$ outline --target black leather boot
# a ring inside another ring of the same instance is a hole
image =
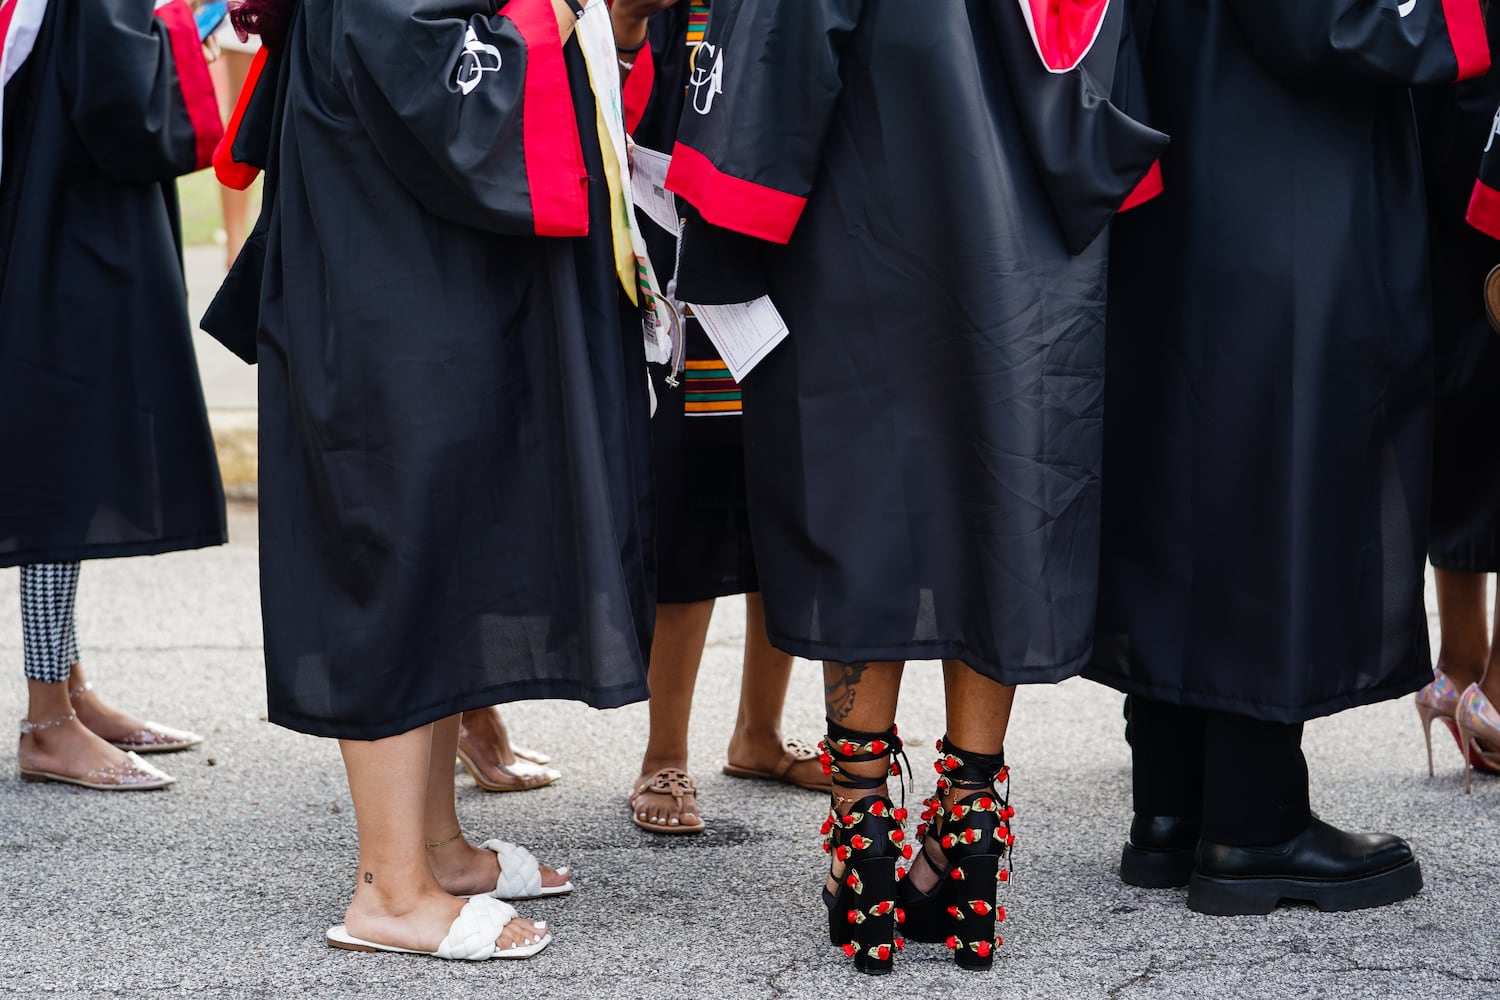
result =
[[[1291,840],[1271,846],[1231,846],[1200,841],[1189,887],[1188,906],[1195,911],[1216,915],[1267,914],[1285,900],[1309,902],[1328,912],[1383,906],[1415,895],[1424,885],[1419,865],[1406,841],[1392,835],[1346,833],[1314,817],[1309,827]]]
[[[1123,850],[1119,872],[1122,882],[1144,888],[1169,888],[1187,886],[1193,872],[1202,821],[1195,817],[1136,815],[1132,823],[1129,839]]]

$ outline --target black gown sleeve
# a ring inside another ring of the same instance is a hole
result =
[[[1481,161],[1479,173],[1466,214],[1467,222],[1490,237],[1500,240],[1500,110],[1497,111],[1491,125]]]
[[[340,4],[338,30],[342,42],[333,54],[334,67],[361,123],[384,163],[431,213],[452,222],[512,235],[581,236],[588,232],[587,174],[561,40],[551,0],[512,0],[497,15],[472,14],[473,4],[447,0],[362,0]]]
[[[704,44],[697,51],[667,185],[690,202],[708,223],[777,244],[789,242],[817,176],[827,131],[842,87],[839,71],[841,52],[858,19],[864,0],[719,0],[714,5]]]
[[[76,0],[75,37],[64,47],[62,85],[73,124],[90,158],[104,173],[122,182],[159,182],[206,167],[222,134],[218,105],[191,9],[183,0],[170,0],[153,8],[153,0]]]
[[[1447,83],[1483,75],[1491,65],[1481,0],[1228,0],[1255,54],[1289,85],[1309,88],[1356,85],[1414,86]]]

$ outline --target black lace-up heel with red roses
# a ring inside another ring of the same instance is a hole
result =
[[[903,771],[894,758],[904,755],[894,726],[886,733],[861,733],[829,722],[820,760],[833,781],[833,805],[823,825],[824,849],[831,854],[830,882],[838,887],[824,889],[824,900],[829,910],[830,940],[853,959],[857,970],[871,975],[890,972],[895,952],[905,946],[896,929],[902,917],[897,905],[898,859],[912,857],[902,826],[906,813],[885,794],[888,776],[900,777]],[[850,765],[878,765],[861,767],[853,774]]]
[[[946,943],[961,968],[986,969],[992,965],[994,951],[1003,942],[996,926],[1005,919],[1005,908],[996,905],[997,886],[1010,880],[1010,858],[1015,839],[1009,828],[1014,812],[1009,803],[1009,782],[1003,754],[992,756],[973,753],[952,745],[945,739],[939,745],[937,793],[925,802],[917,837],[923,842],[919,857],[900,887],[899,902],[906,916],[905,929],[911,940]],[[1003,795],[997,788],[997,783],[1006,785]]]

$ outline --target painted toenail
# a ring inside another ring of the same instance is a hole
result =
[[[669,819],[669,825],[679,825],[680,821],[676,817]]]

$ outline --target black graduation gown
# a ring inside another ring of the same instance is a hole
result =
[[[657,403],[651,429],[657,520],[658,600],[671,603],[689,603],[758,591],[745,489],[742,423],[735,401],[740,391],[697,321],[689,316],[685,324],[680,364],[652,365],[651,372]],[[625,121],[635,141],[642,148],[668,154],[674,148],[690,72],[689,26],[692,3],[682,2],[653,15],[648,23],[648,45],[632,57],[633,67],[624,81]],[[638,208],[636,215],[658,278],[667,288],[675,273],[678,244],[675,236]],[[679,200],[679,214],[689,210]]]
[[[314,735],[360,739],[387,737],[464,710],[524,698],[570,698],[607,708],[646,698],[645,661],[654,617],[647,386],[640,313],[625,300],[610,256],[609,197],[598,147],[593,100],[577,42],[561,48],[550,0],[514,0],[497,15],[488,3],[459,0],[338,0],[301,6],[282,56],[267,63],[256,90],[271,95],[273,114],[250,107],[239,125],[269,120],[263,278],[231,277],[223,295],[258,286],[262,594],[271,721]],[[237,134],[230,148],[254,155],[254,138]]]
[[[772,642],[797,656],[842,661],[954,658],[1006,683],[1056,681],[1081,669],[1091,641],[1096,584],[1106,242],[1096,238],[1127,199],[1149,195],[1164,137],[1121,111],[1131,100],[1126,24],[1119,4],[1070,4],[1034,43],[1025,18],[1032,0],[946,2],[923,0],[715,0],[668,181],[715,225],[689,228],[678,280],[682,299],[702,303],[746,301],[768,291],[791,333],[744,381],[747,478],[756,557]]]
[[[1153,699],[1289,723],[1411,692],[1431,679],[1422,583],[1429,510],[1433,388],[1425,197],[1409,84],[1447,82],[1486,71],[1489,55],[1477,1],[1328,0],[1159,0],[1145,47],[1146,80],[1156,121],[1174,137],[1162,165],[1167,192],[1116,226],[1110,300],[1103,557],[1098,643],[1090,677]]]
[[[1500,342],[1484,317],[1483,284],[1488,271],[1500,262],[1500,246],[1467,224],[1465,215],[1480,162],[1500,101],[1500,73],[1492,72],[1482,77],[1414,93],[1430,217],[1437,384],[1431,536],[1427,555],[1435,568],[1481,574],[1500,571],[1500,462],[1486,459],[1500,452]],[[1500,4],[1493,4],[1485,14],[1493,61],[1500,46]]]
[[[0,185],[0,566],[156,553],[219,544],[226,540],[224,501],[191,338],[174,178],[207,165],[221,130],[217,106],[189,8],[179,0],[153,12],[153,0],[53,0],[46,9],[32,53],[6,87]]]

